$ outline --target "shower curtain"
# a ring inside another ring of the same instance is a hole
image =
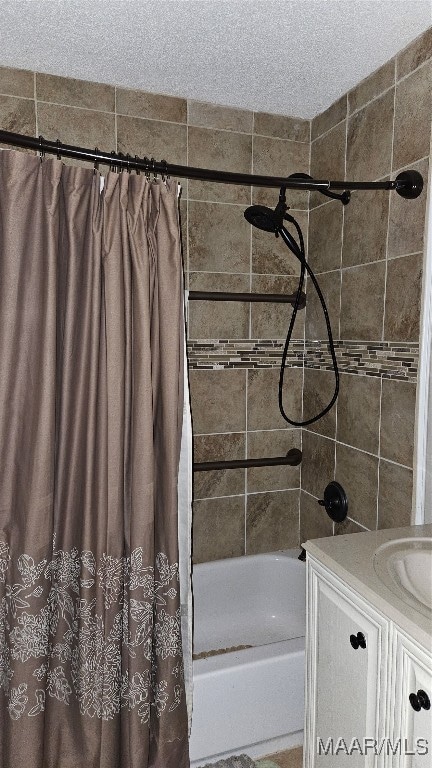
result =
[[[183,411],[184,371],[183,288],[176,183],[149,182],[144,175],[108,173],[102,195],[98,173],[18,152],[0,152],[0,765],[6,768],[185,768],[189,765],[187,715],[182,654],[178,532],[177,485]]]

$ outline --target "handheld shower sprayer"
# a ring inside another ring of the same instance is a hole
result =
[[[298,287],[282,356],[278,393],[279,407],[282,417],[290,424],[294,426],[306,426],[315,422],[324,416],[333,406],[337,399],[339,391],[339,374],[330,320],[326,303],[318,282],[311,268],[307,262],[303,236],[300,226],[293,216],[288,213],[288,207],[286,203],[286,189],[283,185],[280,190],[278,204],[274,210],[264,206],[256,205],[248,207],[244,213],[246,220],[252,225],[264,231],[280,236],[291,252],[299,259],[301,267]],[[326,325],[333,369],[335,378],[335,388],[331,399],[326,407],[316,415],[303,421],[296,421],[288,417],[283,406],[283,388],[287,357],[296,318],[302,294],[306,271],[315,288],[322,307]],[[349,192],[345,192],[340,195],[331,192],[329,196],[338,198],[345,205],[349,202]],[[288,222],[294,226],[297,232],[298,242],[285,226],[284,222]]]

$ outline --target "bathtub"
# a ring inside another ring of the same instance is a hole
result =
[[[281,552],[241,557],[196,565],[193,570],[194,613],[194,655],[199,657],[194,662],[194,696],[190,752],[192,768],[216,761],[231,755],[245,753],[253,759],[303,743],[304,699],[305,571],[305,563],[298,560],[299,549]],[[203,656],[205,652],[229,648],[234,650],[217,655]]]

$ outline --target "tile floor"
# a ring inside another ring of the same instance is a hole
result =
[[[302,768],[303,762],[303,751],[302,747],[297,747],[289,750],[270,755],[257,761],[257,765],[260,768]]]

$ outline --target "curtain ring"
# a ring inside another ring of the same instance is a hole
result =
[[[129,174],[131,173],[130,162],[131,158],[129,153],[127,153],[126,158],[126,164],[127,162],[126,169],[127,173]]]
[[[150,183],[150,170],[148,166],[150,165],[150,161],[148,157],[146,155],[144,158],[144,161],[147,167],[146,166],[145,173],[146,178]]]
[[[39,135],[39,147],[40,161],[42,164],[42,161],[45,155],[45,151],[43,147],[43,145],[44,139],[42,135]]]
[[[140,168],[137,166],[135,170],[137,175],[140,175]],[[137,164],[140,159],[138,156],[139,155],[135,155],[135,161]]]
[[[151,170],[153,174],[153,179],[155,183],[157,180],[157,173],[155,170],[155,160],[153,156],[151,159]]]
[[[95,176],[99,169],[99,163],[97,157],[95,157],[94,163],[94,167],[93,172]],[[94,152],[95,150],[95,154],[96,156],[99,152],[98,148],[96,145]]]
[[[116,152],[114,151],[115,150],[111,151],[110,155],[112,159],[112,161],[110,164],[110,172],[115,172],[115,170],[116,170],[114,161]]]
[[[57,152],[57,159],[60,160],[61,160],[62,155],[61,154],[61,143],[59,139],[56,140]]]
[[[167,171],[167,161],[162,159],[161,164],[163,167],[161,173],[161,177],[163,182],[166,182],[169,177]]]

